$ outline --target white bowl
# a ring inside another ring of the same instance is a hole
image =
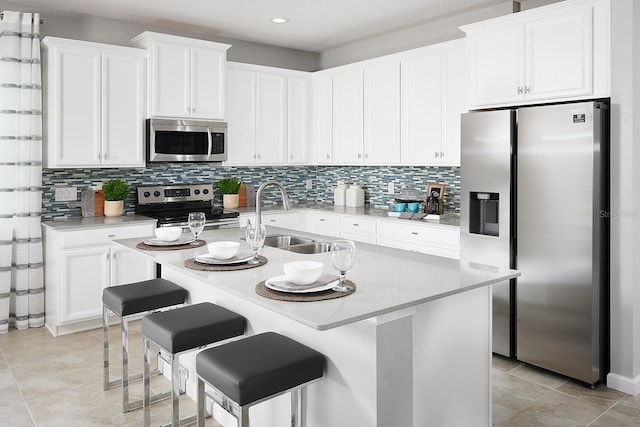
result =
[[[160,227],[155,229],[155,233],[156,237],[160,240],[169,242],[178,240],[177,239],[181,236],[182,232],[182,227]]]
[[[322,273],[324,265],[320,262],[314,261],[298,261],[294,262],[284,263],[283,268],[286,276],[289,281],[297,285],[307,285],[316,281]]]
[[[223,259],[221,260],[229,259],[236,255],[238,251],[240,246],[240,242],[230,241],[219,241],[215,242],[207,243],[207,247],[211,256],[217,259]]]

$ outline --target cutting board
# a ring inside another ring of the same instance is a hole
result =
[[[241,184],[239,190],[238,194],[239,196],[239,207],[246,207],[248,202],[247,195],[247,188],[245,184]]]
[[[94,216],[104,216],[104,195],[103,190],[94,190]]]

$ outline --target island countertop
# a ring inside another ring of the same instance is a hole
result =
[[[485,265],[465,263],[455,260],[357,242],[357,253],[354,267],[346,276],[358,286],[356,292],[345,297],[317,302],[293,302],[268,299],[257,294],[255,288],[258,283],[269,278],[283,274],[283,263],[299,260],[316,260],[324,263],[326,272],[336,273],[331,264],[329,253],[313,254],[299,254],[285,250],[265,246],[260,253],[268,259],[267,265],[244,270],[221,272],[198,271],[184,267],[185,260],[207,252],[206,245],[199,248],[167,251],[149,251],[135,248],[142,238],[115,240],[115,244],[121,245],[150,257],[163,268],[176,269],[182,273],[199,279],[202,283],[259,305],[317,330],[326,330],[404,309],[438,299],[513,278],[519,275],[518,271]],[[244,229],[205,231],[201,236],[204,241],[241,240]],[[317,241],[331,241],[330,237],[268,226],[268,234],[292,234],[309,237]]]

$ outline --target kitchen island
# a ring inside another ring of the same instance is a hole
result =
[[[346,297],[316,302],[287,302],[264,298],[255,292],[256,283],[283,274],[282,264],[296,260],[317,260],[325,263],[325,271],[333,273],[329,253],[306,255],[264,246],[262,253],[269,261],[262,267],[230,272],[211,272],[194,270],[184,267],[184,261],[206,251],[206,247],[171,251],[148,251],[137,249],[140,238],[115,241],[117,245],[142,253],[161,265],[162,276],[186,288],[190,293],[190,303],[211,301],[245,316],[248,320],[248,334],[270,331],[282,333],[325,354],[328,360],[324,378],[308,388],[308,427],[347,426],[491,426],[491,289],[489,285],[518,276],[517,271],[481,265],[462,264],[458,261],[373,245],[358,243],[356,262],[348,276],[357,286],[357,291]],[[282,396],[251,408],[252,423],[259,426],[288,425],[289,397]],[[201,237],[207,241],[241,239],[244,228],[204,232]],[[195,396],[194,355],[186,355],[180,362],[188,369],[187,394]],[[292,234],[310,237],[318,241],[330,241],[329,237],[296,231]],[[268,227],[268,234],[291,234],[290,230]]]

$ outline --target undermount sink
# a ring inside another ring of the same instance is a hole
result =
[[[331,249],[331,244],[326,242],[317,242],[312,239],[291,235],[272,235],[266,237],[263,245],[302,254],[315,254],[329,252]]]
[[[289,247],[294,245],[314,243],[314,240],[300,237],[292,235],[272,235],[266,237],[265,240],[264,245],[277,248],[284,248]]]
[[[304,254],[313,254],[329,252],[331,249],[331,244],[326,242],[314,242],[314,243],[294,245],[287,248],[286,249],[293,252]]]

